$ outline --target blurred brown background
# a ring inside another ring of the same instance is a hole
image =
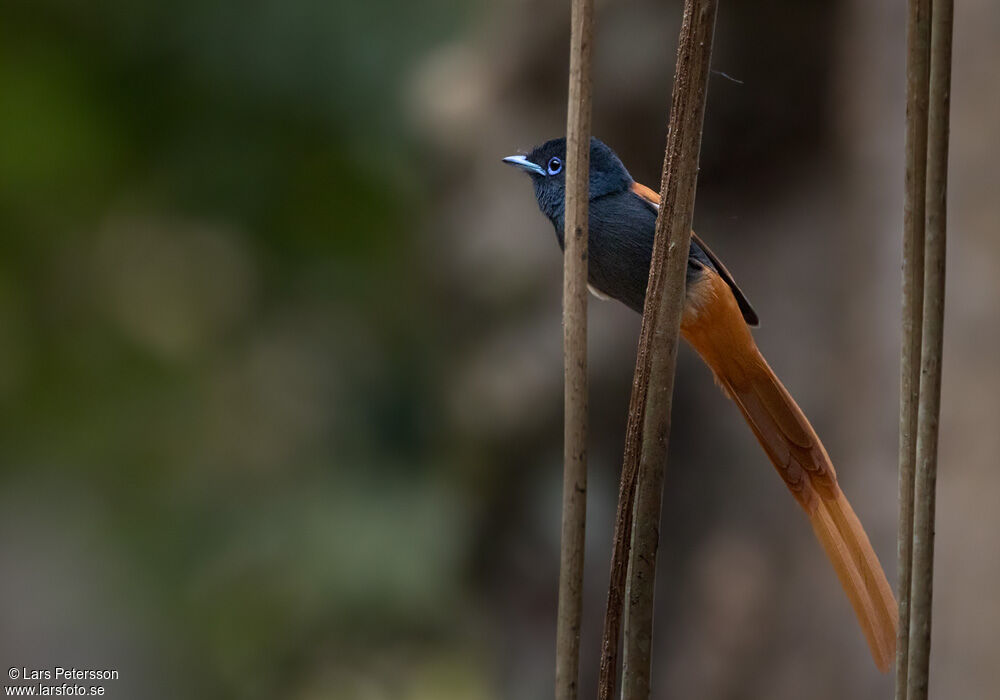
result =
[[[566,2],[262,2],[88,3],[13,0],[0,7],[0,655],[6,666],[118,668],[110,698],[300,698],[448,700],[549,697],[553,678],[561,448],[560,260],[550,225],[538,212],[526,180],[499,161],[564,129],[569,7]],[[709,97],[695,227],[727,263],[763,318],[757,342],[823,437],[847,492],[894,579],[905,3],[771,1],[720,7],[714,68]],[[892,682],[875,671],[852,614],[807,526],[741,419],[692,353],[681,354],[662,530],[654,678],[659,696],[685,698],[886,698]],[[949,260],[931,692],[938,698],[989,698],[1000,683],[1000,469],[1000,235],[1000,78],[1000,5],[968,0],[957,7],[953,82]],[[594,128],[641,181],[656,188],[663,154],[680,3],[597,2]],[[616,304],[591,302],[592,453],[583,650],[583,698],[593,694],[615,498],[639,318]]]

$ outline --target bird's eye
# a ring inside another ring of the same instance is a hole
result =
[[[563,169],[563,164],[560,158],[556,157],[553,157],[549,159],[547,166],[547,170],[549,175],[555,175],[559,173]]]

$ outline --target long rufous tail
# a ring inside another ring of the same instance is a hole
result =
[[[713,270],[706,268],[699,279],[690,285],[681,328],[684,336],[714,372],[718,382],[738,407],[780,475],[809,518],[815,533],[833,566],[855,612],[877,667],[887,671],[895,652],[897,619],[897,606],[884,572],[864,530],[838,484],[833,466],[820,440],[798,406],[770,368],[758,350],[733,296],[724,280]]]

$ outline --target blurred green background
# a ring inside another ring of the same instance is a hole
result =
[[[537,211],[527,183],[498,160],[560,133],[564,123],[569,3],[513,2],[74,2],[6,0],[0,6],[0,656],[7,666],[117,668],[122,678],[107,683],[109,697],[463,700],[549,697],[553,675],[561,452],[560,261],[550,227]],[[752,7],[724,3],[719,15],[715,68],[710,92],[696,226],[730,267],[764,319],[757,341],[817,427],[887,569],[894,579],[896,407],[903,125],[903,3],[765,1]],[[661,552],[655,683],[664,697],[733,698],[888,697],[891,681],[875,672],[845,601],[802,519],[739,418],[691,353],[681,356]],[[996,64],[1000,9],[985,0],[969,0],[956,17],[949,286],[933,684],[940,697],[976,698],[1000,682],[996,488],[1000,271]],[[680,3],[597,1],[594,127],[641,180],[655,188],[662,158]],[[591,303],[592,473],[583,648],[585,697],[594,687],[617,476],[639,319],[616,304]]]

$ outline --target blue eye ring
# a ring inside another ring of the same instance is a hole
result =
[[[549,175],[556,175],[562,171],[563,164],[560,158],[554,156],[549,159],[547,166],[547,171]]]

